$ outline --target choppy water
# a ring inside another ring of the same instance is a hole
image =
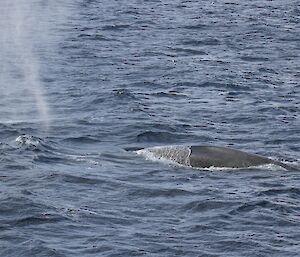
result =
[[[167,1],[117,0],[17,1],[2,0],[0,4],[1,46],[0,82],[1,86],[0,115],[0,256],[300,256],[300,172],[286,172],[278,167],[262,167],[238,170],[201,170],[148,160],[123,148],[176,144],[210,144],[231,146],[299,166],[300,134],[299,106],[300,102],[300,25],[300,6],[297,0],[279,1]]]

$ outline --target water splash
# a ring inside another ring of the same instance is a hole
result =
[[[1,121],[5,122],[34,121],[42,121],[45,126],[49,127],[49,112],[47,103],[44,95],[42,82],[40,78],[40,71],[39,52],[42,48],[40,40],[41,33],[47,33],[46,31],[42,31],[40,26],[42,13],[37,9],[38,1],[18,0],[2,0],[0,4],[0,25],[1,29],[0,38],[0,89],[1,87],[0,96],[1,100],[0,105],[0,110],[2,114]]]
[[[165,162],[171,162],[186,166],[190,166],[189,157],[191,153],[190,147],[189,146],[179,145],[171,145],[169,146],[159,146],[147,148],[136,151],[137,154],[146,157],[146,159],[152,160],[156,161],[157,160]]]

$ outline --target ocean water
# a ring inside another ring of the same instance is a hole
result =
[[[300,25],[300,6],[297,0],[211,1],[101,0],[1,0],[0,71],[0,256],[156,256],[300,256],[300,172],[289,172],[275,165],[244,169],[197,169],[146,158],[126,149],[179,144],[187,145],[196,144],[228,146],[269,157],[299,167],[300,135]]]

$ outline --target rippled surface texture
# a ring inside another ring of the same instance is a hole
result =
[[[0,4],[1,43],[0,86],[0,152],[0,256],[248,256],[300,256],[300,173],[286,171],[279,167],[262,167],[247,169],[196,169],[150,160],[124,149],[130,147],[137,148],[177,144],[209,144],[233,147],[299,166],[300,134],[299,106],[300,102],[300,25],[300,6],[297,0],[251,1],[168,1],[118,0],[14,1],[3,0]]]

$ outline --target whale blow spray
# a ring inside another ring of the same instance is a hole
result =
[[[0,122],[22,122],[27,121],[31,122],[38,121],[42,121],[47,128],[49,124],[49,113],[47,103],[44,96],[42,83],[40,77],[39,53],[41,53],[42,47],[39,38],[41,38],[41,33],[48,33],[45,31],[41,30],[42,19],[42,15],[37,7],[39,5],[38,1],[30,0],[1,0],[0,7],[0,26],[1,28],[0,39],[0,107],[1,115]]]

